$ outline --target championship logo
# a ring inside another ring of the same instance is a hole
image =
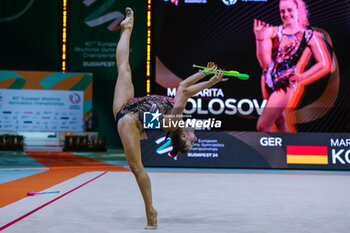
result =
[[[69,96],[69,100],[70,100],[72,104],[79,104],[81,100],[81,97],[76,93],[74,93]]]

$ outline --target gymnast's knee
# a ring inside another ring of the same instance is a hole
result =
[[[118,64],[118,73],[121,74],[131,74],[131,69],[129,63],[125,62]]]
[[[144,168],[143,165],[138,162],[128,162],[130,169],[132,172],[136,177],[140,175],[144,172]]]

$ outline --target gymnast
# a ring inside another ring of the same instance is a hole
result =
[[[118,76],[114,93],[113,112],[117,125],[118,132],[122,142],[128,164],[136,179],[144,201],[147,220],[147,225],[145,229],[157,229],[157,212],[152,203],[152,196],[150,179],[142,164],[140,140],[145,139],[145,133],[142,127],[142,120],[143,112],[155,111],[172,116],[172,121],[177,121],[182,120],[182,114],[188,99],[200,91],[210,87],[222,81],[228,80],[223,78],[224,72],[218,70],[216,65],[212,62],[208,62],[206,71],[215,73],[208,81],[197,82],[207,76],[205,72],[200,71],[180,82],[174,99],[166,96],[153,95],[138,98],[134,98],[134,90],[129,62],[129,55],[130,39],[133,27],[134,14],[131,8],[126,8],[126,18],[120,23],[123,31],[116,49],[116,53]],[[173,127],[165,128],[170,134],[173,149],[169,155],[175,158],[178,152],[185,153],[191,149],[196,139],[196,137],[193,129],[185,128]]]
[[[254,23],[254,31],[256,39],[256,55],[263,72],[261,78],[261,86],[264,99],[268,99],[266,106],[262,114],[258,119],[257,126],[257,131],[271,132],[274,123],[278,132],[289,132],[286,122],[284,111],[290,100],[296,88],[296,84],[301,81],[321,73],[328,67],[331,62],[329,57],[320,45],[323,41],[319,38],[318,34],[309,28],[305,3],[301,0],[279,0],[279,6],[280,16],[283,24],[276,28],[255,18]],[[316,63],[306,71],[302,73],[297,73],[296,70],[297,65],[302,55],[307,48],[309,47],[316,61]]]

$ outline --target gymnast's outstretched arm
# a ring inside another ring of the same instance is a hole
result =
[[[226,81],[229,79],[223,79],[224,72],[222,69],[221,71],[217,70],[215,75],[208,80],[204,81],[188,86],[183,85],[182,82],[180,84],[177,90],[175,98],[175,103],[173,108],[171,112],[171,115],[176,116],[171,120],[181,120],[182,118],[181,116],[188,100],[191,97],[200,91],[204,89],[209,88],[222,81]],[[191,81],[192,83],[194,79],[196,79],[200,77],[202,78],[206,76],[205,74],[201,74],[205,76],[201,77],[200,75],[194,75],[190,76]],[[213,65],[209,70],[216,70],[217,66]]]
[[[196,83],[200,80],[207,76],[209,74],[204,73],[203,70],[202,70],[190,76],[184,80],[180,82],[179,87],[181,86],[181,87],[185,88],[190,86]],[[208,62],[207,65],[208,69],[205,70],[210,71],[212,71],[216,69],[217,69],[217,67],[214,62]]]

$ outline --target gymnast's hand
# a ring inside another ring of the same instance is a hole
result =
[[[209,82],[213,85],[214,85],[222,81],[227,81],[228,79],[229,78],[225,78],[223,79],[224,74],[224,70],[216,70],[215,74],[214,76],[210,78]]]
[[[256,40],[261,41],[262,41],[268,38],[269,31],[274,27],[262,21],[255,19],[254,20],[254,26],[253,28],[256,39]]]
[[[213,62],[208,62],[207,64],[207,68],[209,68],[204,70],[211,71],[216,70],[217,69],[217,65]]]
[[[303,78],[301,74],[293,73],[289,78],[290,82],[292,83],[299,82],[303,80]]]
[[[205,74],[205,76],[209,75],[209,73],[202,72],[205,71],[215,72],[217,69],[217,65],[213,62],[208,62],[206,68],[202,70],[198,71],[201,72],[204,74]]]

